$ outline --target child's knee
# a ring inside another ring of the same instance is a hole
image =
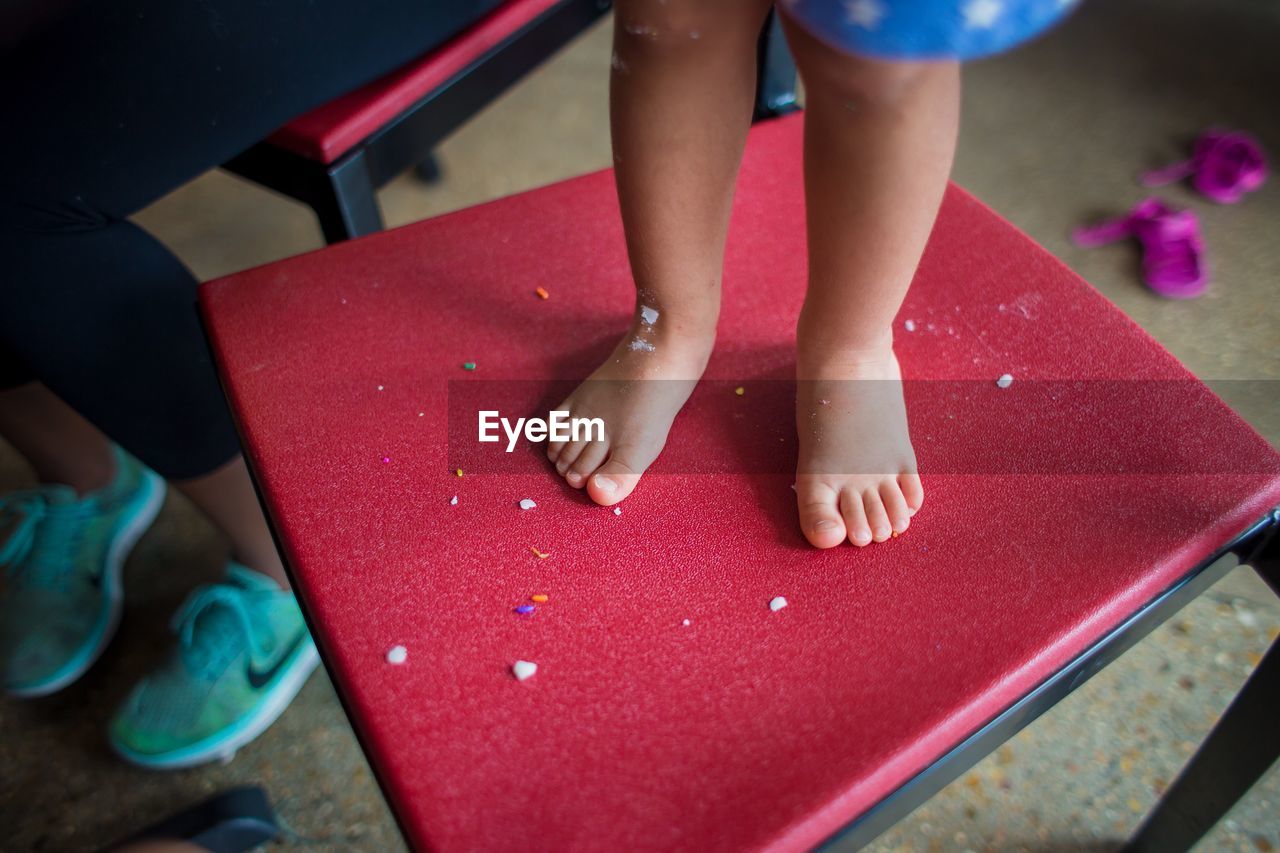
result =
[[[651,47],[671,50],[683,47],[695,49],[731,33],[736,36],[747,4],[740,0],[732,0],[732,5],[719,0],[619,0],[615,7],[615,28],[618,38],[640,48]]]
[[[802,71],[807,90],[838,98],[851,109],[870,108],[893,108],[907,98],[918,86],[938,75],[954,73],[955,67],[953,63],[890,61],[859,57],[829,49],[810,61]]]

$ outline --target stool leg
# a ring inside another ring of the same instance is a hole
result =
[[[771,11],[762,32],[758,47],[758,67],[755,120],[779,116],[797,110],[797,71],[786,43],[777,11]]]
[[[384,227],[367,161],[361,152],[329,168],[328,185],[320,197],[313,200],[311,205],[317,214],[327,243],[331,244],[381,231]]]
[[[1280,726],[1277,722],[1276,710],[1280,705],[1280,642],[1276,640],[1194,756],[1126,847],[1126,851],[1169,853],[1188,850],[1246,793],[1280,755]],[[1267,580],[1274,583],[1274,575]]]
[[[427,184],[437,184],[442,178],[442,169],[438,160],[433,154],[429,154],[415,164],[414,173],[417,179]]]

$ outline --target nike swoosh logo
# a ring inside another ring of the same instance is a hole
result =
[[[273,680],[292,657],[308,636],[307,632],[303,630],[294,638],[284,653],[267,670],[260,670],[254,667],[251,660],[246,667],[246,676],[250,686],[256,689],[261,689]]]

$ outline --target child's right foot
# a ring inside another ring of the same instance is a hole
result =
[[[644,472],[659,455],[675,417],[692,392],[707,363],[714,340],[714,319],[708,328],[690,326],[646,306],[639,311],[630,329],[605,362],[556,408],[568,411],[571,418],[600,418],[605,425],[603,441],[550,442],[546,453],[568,484],[576,488],[585,487],[594,502],[607,506],[620,502],[632,492]]]

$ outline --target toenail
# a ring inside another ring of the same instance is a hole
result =
[[[606,493],[611,493],[617,490],[617,483],[611,479],[601,476],[594,477],[597,488]]]
[[[857,531],[854,538],[857,542],[865,544],[870,541],[871,537],[866,531]]]
[[[816,522],[812,528],[816,531],[824,531],[835,527],[834,521],[825,519]]]
[[[572,482],[577,482],[583,478],[578,472],[574,471],[569,471],[566,476],[566,479]]]

